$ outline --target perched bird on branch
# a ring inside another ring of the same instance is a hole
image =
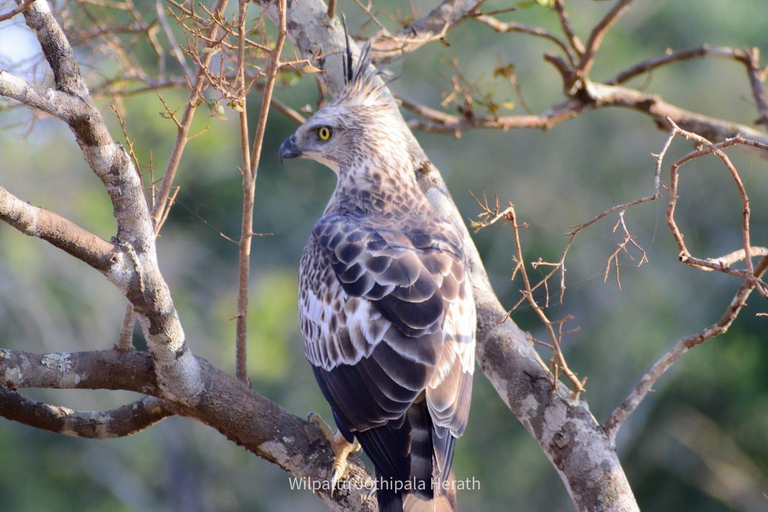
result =
[[[415,165],[408,152],[410,133],[398,114],[396,105],[371,67],[366,46],[354,67],[348,42],[344,62],[345,86],[335,99],[312,115],[280,148],[280,159],[304,157],[323,163],[338,175],[337,185],[322,218],[316,224],[301,257],[299,291],[300,313],[305,352],[326,400],[330,403],[339,431],[329,439],[337,455],[332,482],[334,488],[343,473],[347,456],[358,441],[375,465],[378,503],[381,511],[457,510],[452,465],[455,440],[462,435],[467,424],[472,388],[476,327],[475,308],[461,229],[433,208],[417,182]]]

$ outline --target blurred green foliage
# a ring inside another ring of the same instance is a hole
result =
[[[768,320],[755,314],[766,309],[766,300],[755,296],[729,333],[694,350],[674,367],[626,424],[619,437],[620,456],[643,511],[766,510],[768,486]],[[46,433],[5,421],[0,422],[0,509],[10,511],[323,510],[322,503],[308,492],[290,491],[286,474],[231,443],[211,429],[187,419],[172,418],[136,436],[99,443]],[[667,136],[640,114],[617,109],[593,112],[547,131],[473,131],[460,137],[415,134],[444,176],[464,216],[475,217],[480,210],[468,192],[497,194],[503,204],[511,200],[528,228],[521,234],[527,260],[556,261],[567,240],[562,233],[612,206],[652,192],[653,160]],[[681,266],[664,221],[664,205],[651,203],[626,212],[628,227],[651,261],[638,269],[639,253],[621,257],[621,291],[612,276],[603,284],[604,266],[622,235],[611,232],[616,217],[604,219],[579,236],[569,256],[565,302],[551,307],[551,318],[575,315],[569,326],[581,331],[567,338],[564,349],[572,369],[589,378],[585,397],[599,422],[621,401],[648,367],[679,338],[699,330],[719,318],[739,284],[735,279]],[[271,235],[254,239],[248,366],[255,388],[300,417],[312,410],[331,417],[303,355],[296,305],[297,270],[301,249],[335,184],[332,172],[306,161],[278,165],[276,148],[296,127],[275,111],[268,124],[258,181],[254,230]],[[176,183],[182,188],[159,243],[160,261],[193,351],[233,374],[237,247],[220,235],[238,237],[241,194],[236,114],[225,107],[226,120],[207,118],[204,106],[191,133],[211,128],[188,145]],[[124,310],[124,298],[98,274],[56,250],[0,224],[0,347],[37,351],[76,351],[109,347],[115,342]],[[560,511],[572,509],[564,487],[547,459],[478,371],[469,428],[457,446],[456,478],[477,477],[482,488],[459,496],[464,510]],[[542,52],[556,49],[548,42],[517,34],[499,35],[470,20],[448,33],[448,46],[433,43],[393,65],[393,91],[437,108],[454,72],[449,63],[454,56],[467,77],[517,114],[524,114],[511,86],[492,70],[512,64],[527,104],[537,113],[561,100],[557,73],[541,61]],[[709,44],[768,49],[763,0],[724,2],[718,0],[638,1],[605,38],[592,77],[597,81],[667,50]],[[51,209],[108,239],[115,229],[110,205],[99,182],[88,170],[68,130],[55,120],[41,119],[28,136],[20,127],[0,134],[1,185],[29,202]],[[756,117],[744,69],[731,61],[699,60],[661,69],[631,83],[684,108],[748,125]],[[679,219],[694,253],[714,257],[739,248],[740,203],[729,176],[718,160],[699,160],[683,171]],[[156,178],[167,160],[176,132],[154,93],[127,98],[121,108],[141,166],[154,164]],[[498,224],[475,237],[499,296],[509,306],[519,299],[519,283],[510,281],[514,248],[511,230]],[[753,200],[753,244],[768,246],[767,162],[732,152]],[[130,393],[32,390],[27,396],[79,409],[108,409],[136,398]],[[556,16],[537,2],[522,2],[519,10],[501,17],[558,32]],[[576,29],[583,37],[612,3],[583,1],[566,2]],[[275,93],[280,100],[296,108],[318,100],[313,77],[305,76]],[[522,306],[512,317],[541,340],[546,336],[531,310]],[[366,20],[352,1],[339,4],[355,28]],[[183,108],[185,91],[163,91],[170,108]],[[25,118],[19,109],[0,112],[3,127]],[[257,119],[260,96],[253,92],[249,104],[251,123]],[[102,111],[120,140],[120,127],[105,102]],[[409,3],[390,1],[376,7],[407,12]],[[668,163],[691,147],[678,141],[671,148]],[[89,76],[108,75],[110,62],[100,60]],[[485,3],[486,11],[508,6],[503,1]],[[136,58],[149,59],[149,48],[137,49]]]

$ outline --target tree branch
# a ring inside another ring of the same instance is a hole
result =
[[[36,34],[46,58],[54,74],[57,89],[82,105],[67,121],[90,167],[103,183],[112,203],[118,227],[116,241],[132,264],[133,271],[123,274],[110,273],[106,276],[119,287],[133,305],[143,328],[148,345],[153,354],[156,369],[167,398],[184,402],[192,401],[201,388],[196,360],[189,350],[170,293],[157,264],[154,228],[139,175],[125,149],[113,140],[100,112],[93,102],[69,43],[63,31],[51,13],[46,0],[37,0],[24,13],[27,24]]]
[[[718,321],[699,332],[681,339],[645,373],[636,387],[619,407],[614,410],[606,422],[604,428],[607,435],[614,440],[621,426],[628,416],[635,410],[650,391],[657,380],[678,360],[691,349],[727,331],[740,312],[755,287],[755,282],[746,279],[739,288],[726,310]],[[760,278],[768,268],[768,256],[764,256],[755,267],[755,277]]]
[[[601,84],[585,80],[584,92],[554,106],[549,110],[539,115],[530,115],[490,117],[474,116],[460,118],[402,99],[404,108],[422,117],[425,121],[416,119],[409,122],[410,128],[433,133],[453,134],[459,136],[462,132],[475,128],[499,129],[506,130],[516,128],[533,128],[545,130],[590,111],[608,107],[620,107],[632,109],[645,114],[652,118],[660,130],[668,131],[671,127],[666,118],[671,119],[682,128],[700,134],[710,140],[718,142],[740,135],[764,145],[768,144],[768,135],[751,127],[706,116],[686,110],[666,102],[656,95],[648,94],[616,85]],[[763,147],[746,145],[739,149],[764,159],[768,159],[768,152]]]
[[[642,74],[647,73],[666,65],[678,62],[686,61],[699,58],[712,57],[723,58],[737,61],[741,60],[741,55],[746,56],[745,51],[721,46],[712,46],[705,44],[699,47],[684,49],[668,53],[648,59],[632,66],[613,77],[605,82],[608,85],[618,85]]]
[[[0,14],[0,22],[8,20],[30,7],[35,0],[25,0],[20,3],[17,7],[5,13]]]
[[[316,493],[333,511],[375,511],[375,500],[364,500],[373,484],[372,478],[359,458],[351,456],[345,476],[345,484],[336,490],[332,498],[328,487],[334,455],[324,436],[317,426],[290,413],[236,379],[222,372],[203,359],[197,358],[203,387],[194,406],[166,402],[161,406],[169,413],[196,419],[212,427],[232,441],[261,457],[274,463],[293,476],[319,485]],[[0,350],[0,388],[119,389],[137,392],[160,398],[164,394],[153,373],[151,354],[144,352],[123,353],[112,350],[71,353],[38,354],[14,351]],[[5,416],[3,394],[0,394],[0,416]]]
[[[515,22],[504,23],[493,17],[488,15],[483,14],[472,17],[477,21],[487,26],[500,33],[513,32],[527,34],[546,39],[552,42],[558,46],[568,58],[572,65],[576,58],[572,49],[567,46],[566,43],[552,33],[538,27],[534,27],[520,24]]]
[[[17,101],[25,105],[49,114],[67,122],[77,117],[82,110],[82,102],[63,92],[39,86],[0,69],[0,95]]]
[[[0,186],[0,219],[28,236],[39,238],[46,241],[103,273],[107,273],[115,262],[115,250],[114,246],[68,220],[50,211],[32,206],[13,195]]]
[[[627,11],[632,0],[618,0],[605,16],[603,17],[593,29],[587,42],[585,51],[582,53],[580,61],[577,67],[577,72],[580,77],[587,77],[595,61],[596,54],[604,37],[610,28],[617,20],[622,15]]]
[[[166,406],[168,402],[154,397],[145,397],[137,401],[109,411],[75,411],[65,407],[55,406],[27,399],[20,394],[5,387],[0,387],[0,415],[6,419],[44,430],[69,436],[101,440],[129,436],[152,426],[174,413]]]
[[[450,29],[474,13],[483,0],[445,0],[428,14],[394,36],[383,29],[370,39],[372,56],[375,63],[379,65],[389,63],[410,53],[427,43],[442,39]]]

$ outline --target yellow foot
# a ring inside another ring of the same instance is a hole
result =
[[[331,486],[331,496],[332,496],[338,482],[344,474],[347,464],[347,458],[350,453],[359,451],[362,448],[356,438],[353,443],[349,443],[339,431],[334,432],[328,424],[323,419],[320,415],[313,412],[308,413],[308,420],[318,426],[329,443],[334,452],[335,456],[332,469]]]

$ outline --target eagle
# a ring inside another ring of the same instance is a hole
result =
[[[322,217],[317,221],[301,256],[299,282],[299,308],[305,353],[322,392],[329,403],[338,428],[335,437],[318,415],[313,418],[325,431],[337,456],[334,466],[332,490],[344,472],[346,456],[359,444],[376,467],[376,496],[381,511],[457,510],[452,464],[455,442],[464,433],[469,413],[475,357],[476,314],[462,229],[433,206],[417,181],[417,166],[408,151],[411,134],[370,61],[368,45],[364,47],[355,67],[348,40],[343,59],[344,87],[332,101],[312,114],[279,148],[280,160],[299,157],[313,159],[332,169],[338,182]]]

